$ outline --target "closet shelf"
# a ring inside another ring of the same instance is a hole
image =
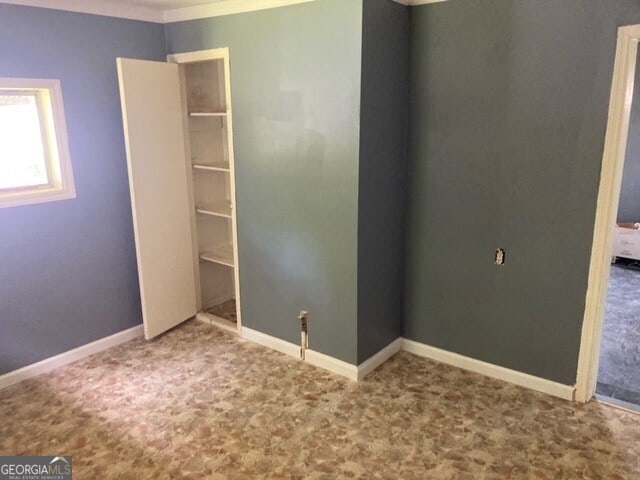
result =
[[[232,245],[228,244],[210,248],[200,252],[199,256],[201,260],[218,264],[224,265],[230,267],[234,267],[233,253],[233,249]]]
[[[196,212],[203,215],[230,218],[232,217],[232,209],[230,203],[220,203],[213,205],[200,205],[196,207]]]
[[[192,165],[195,170],[211,171],[228,172],[230,171],[229,164],[221,162],[219,163],[197,163]]]
[[[227,115],[227,111],[210,111],[208,112],[190,112],[189,115],[191,117],[223,117]]]

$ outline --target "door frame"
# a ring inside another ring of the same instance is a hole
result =
[[[230,193],[233,200],[233,204],[231,220],[234,249],[234,286],[236,305],[237,333],[242,338],[242,326],[239,257],[238,248],[237,207],[235,164],[233,137],[233,123],[229,47],[210,49],[167,55],[168,63],[183,64],[215,60],[223,60],[224,65],[225,99],[227,114],[227,137],[230,177]],[[197,249],[197,240],[194,239],[195,245],[194,252],[196,265],[198,292],[198,304],[200,304],[200,282],[197,264],[199,260]],[[187,160],[190,165],[190,155],[187,155]],[[188,122],[186,116],[184,122]]]
[[[604,320],[604,316],[611,265],[611,256],[614,238],[614,227],[616,223],[628,135],[640,36],[640,25],[623,26],[618,29],[617,45],[603,157],[597,203],[584,316],[576,382],[576,401],[586,403],[595,395]]]

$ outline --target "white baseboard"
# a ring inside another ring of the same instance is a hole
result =
[[[400,350],[402,345],[402,339],[398,338],[364,362],[358,366],[349,363],[310,349],[306,350],[305,355],[305,362],[309,364],[355,381],[361,380],[389,358]],[[246,340],[251,341],[298,359],[300,358],[300,346],[295,344],[263,333],[246,327],[242,327],[242,337]]]
[[[534,390],[567,400],[574,401],[575,387],[562,384],[538,377],[485,362],[407,339],[402,339],[402,349],[410,353],[463,369],[491,377]]]
[[[306,350],[305,355],[305,362],[317,367],[342,376],[354,381],[358,381],[358,367],[352,364],[313,350]]]
[[[357,380],[360,380],[364,378],[370,373],[385,362],[396,353],[401,350],[403,340],[402,338],[398,338],[388,345],[371,357],[362,363],[357,368]]]
[[[358,380],[358,370],[356,366],[327,355],[308,349],[305,353],[305,362],[315,366],[353,380]],[[295,344],[263,333],[246,327],[242,327],[242,337],[246,340],[256,343],[285,354],[300,360],[300,346]]]
[[[0,376],[0,390],[20,382],[76,361],[91,355],[118,345],[139,337],[143,336],[143,326],[140,325],[112,335],[35,363],[7,373]]]
[[[355,381],[361,380],[396,353],[401,350],[411,353],[459,368],[477,373],[570,401],[575,401],[575,386],[565,385],[521,372],[492,364],[403,338],[400,337],[358,366],[353,365],[324,354],[311,350],[306,351],[306,362],[317,367],[321,368]],[[249,340],[293,357],[299,359],[300,351],[299,345],[250,329],[243,327],[243,338]]]
[[[246,327],[242,327],[242,338],[244,339],[261,345],[277,351],[295,358],[299,358],[300,350],[300,346],[295,344],[263,333]]]
[[[401,349],[413,354],[501,380],[567,400],[574,401],[575,387],[562,384],[492,364],[403,338],[398,338],[364,362],[357,366],[313,350],[307,350],[305,362],[355,381],[361,380]],[[139,325],[85,345],[0,376],[0,389],[6,388],[19,382],[39,375],[139,337],[143,336],[143,326]],[[298,359],[300,354],[300,346],[246,327],[242,327],[242,337],[246,340],[256,343]]]

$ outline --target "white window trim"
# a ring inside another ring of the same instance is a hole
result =
[[[41,101],[45,103],[44,107],[39,107],[40,113],[48,124],[47,129],[51,133],[47,139],[50,145],[45,145],[45,149],[50,151],[46,160],[51,184],[44,186],[0,190],[0,208],[18,206],[76,198],[74,178],[70,156],[66,124],[61,85],[59,80],[53,79],[0,78],[0,89],[23,90],[31,91],[36,90],[45,91],[44,97]]]

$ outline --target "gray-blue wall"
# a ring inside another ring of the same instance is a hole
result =
[[[411,9],[410,141],[406,296],[404,332],[408,338],[485,361],[566,384],[575,384],[597,194],[618,26],[640,22],[640,3],[636,0],[451,0]],[[500,268],[493,264],[494,251],[499,246],[507,250],[507,264]]]
[[[355,365],[399,334],[401,279],[402,211],[403,170],[391,171],[396,158],[402,159],[402,73],[407,58],[399,53],[407,20],[404,7],[377,0],[323,0],[289,7],[174,24],[161,25],[0,4],[0,76],[51,77],[62,80],[78,199],[0,210],[0,374],[140,323],[141,319],[115,64],[115,56],[163,60],[166,50],[177,52],[230,46],[237,172],[243,319],[247,326],[296,343],[299,339],[296,316],[301,307],[311,310],[311,347]],[[638,0],[451,0],[412,8],[409,17],[409,116],[404,291],[404,336],[418,341],[566,384],[574,384],[617,27],[640,22]],[[499,269],[492,262],[497,247],[507,249],[507,264]]]
[[[634,92],[634,97],[632,105],[629,132],[620,199],[617,222],[640,222],[640,53],[639,51]]]
[[[354,364],[357,359],[357,244],[362,0],[322,0],[285,7],[166,25],[166,42],[170,53],[229,46],[233,110],[242,317],[244,326],[299,344],[298,312],[304,308],[310,311],[310,348]]]
[[[358,194],[358,362],[361,363],[402,335],[404,240],[405,225],[406,155],[407,126],[409,32],[409,8],[388,0],[364,0],[363,5],[363,23],[361,93],[359,189]]]
[[[77,199],[41,204],[0,209],[0,374],[43,359],[139,324],[141,317],[123,135],[115,60],[119,56],[162,60],[165,52],[162,25],[50,10],[0,4],[0,77],[59,78],[62,84],[71,155],[77,191]]]

